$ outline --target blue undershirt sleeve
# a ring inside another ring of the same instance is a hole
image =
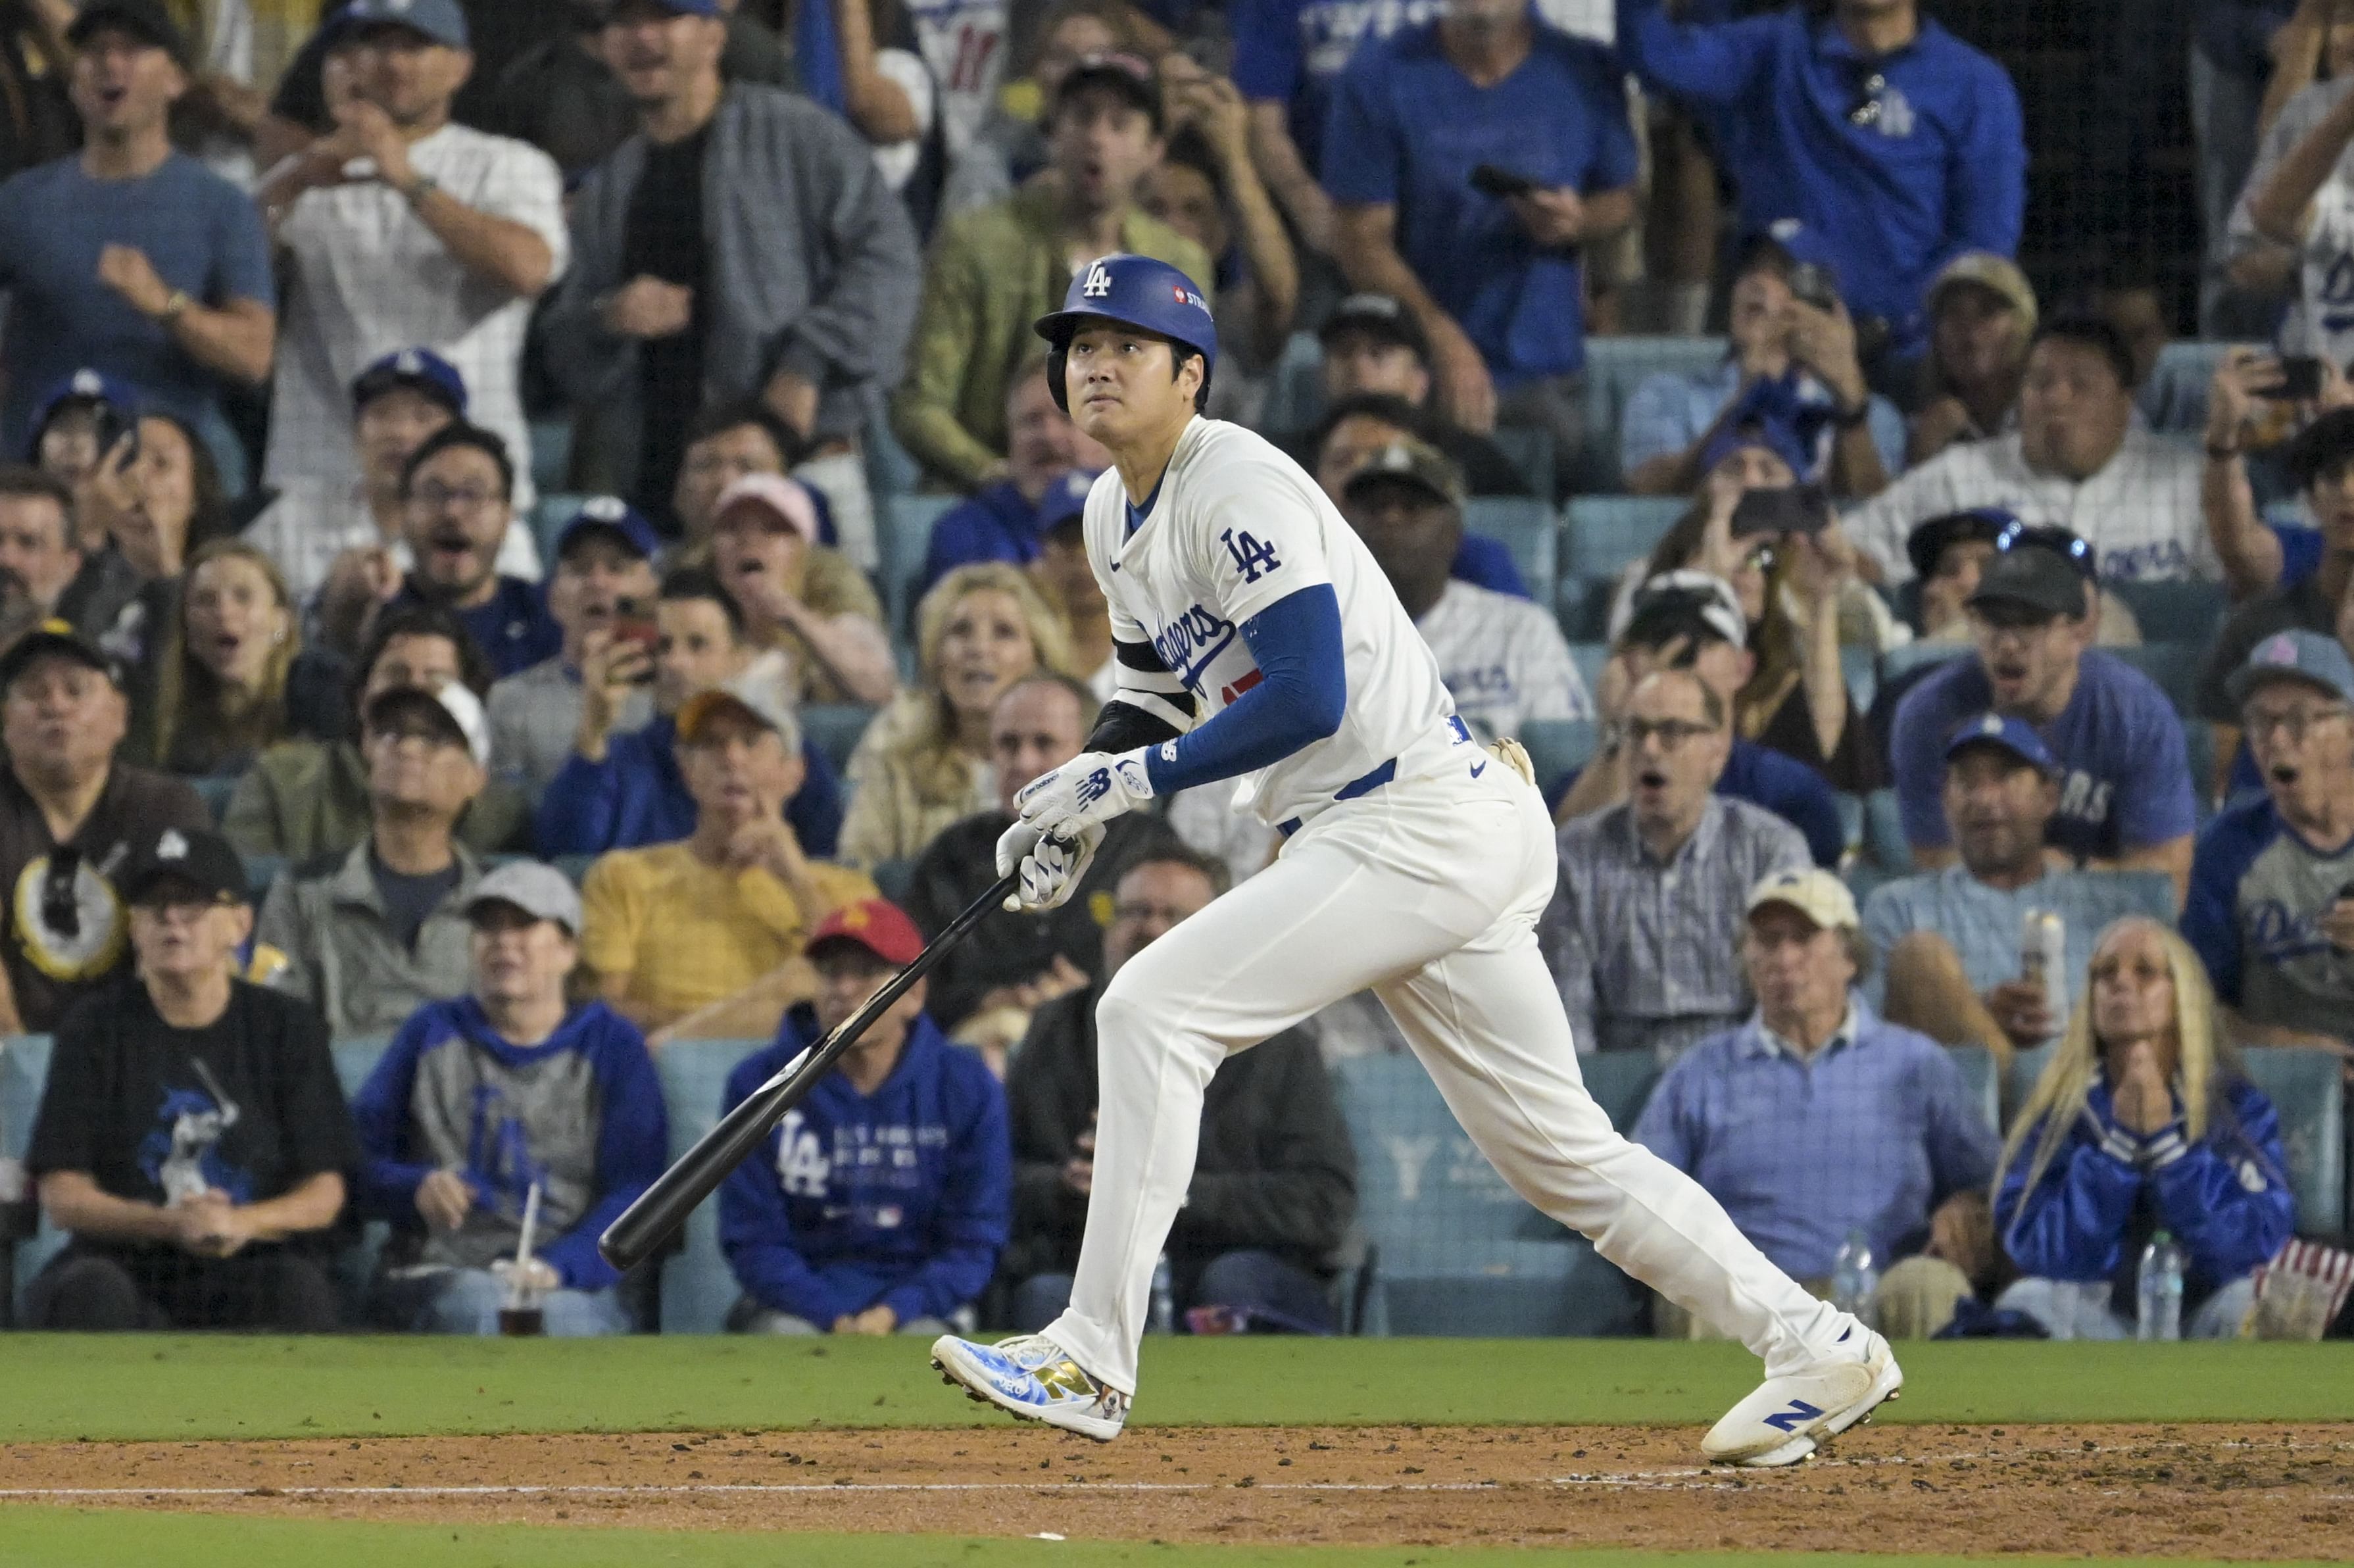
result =
[[[1260,682],[1212,718],[1185,736],[1146,752],[1148,772],[1156,795],[1194,787],[1266,768],[1338,731],[1346,707],[1347,687],[1341,625],[1336,593],[1329,582],[1304,588],[1272,603],[1238,629],[1261,673]]]

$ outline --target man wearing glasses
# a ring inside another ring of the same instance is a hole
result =
[[[539,585],[499,573],[497,558],[513,519],[514,464],[504,442],[496,433],[460,421],[443,428],[417,450],[403,477],[404,535],[414,561],[406,577],[387,596],[392,602],[416,602],[447,608],[464,624],[501,679],[554,656],[561,648],[564,634],[548,611]]]
[[[2252,1044],[2320,1045],[2343,1052],[2354,1020],[2354,662],[2332,636],[2290,629],[2262,641],[2228,683],[2265,793],[2224,810],[2200,835],[2180,930],[2206,964],[2219,999],[2230,1009],[2232,1037]]]
[[[2056,531],[2007,531],[1967,602],[1977,656],[1949,662],[1907,694],[1896,709],[1892,748],[1903,827],[1921,869],[1941,870],[1957,859],[1942,798],[1946,747],[1963,720],[1988,712],[2022,720],[2034,730],[2062,769],[2061,798],[2048,842],[2087,869],[2164,870],[2182,887],[2189,874],[2196,810],[2181,723],[2165,695],[2148,678],[2111,654],[2091,648],[2093,553],[2081,540]]]
[[[1649,1049],[1665,1065],[1700,1039],[1740,1025],[1754,1005],[1737,953],[1749,890],[1770,873],[1802,870],[1813,863],[1799,831],[1766,809],[1714,792],[1733,746],[1727,702],[1691,668],[1661,668],[1642,676],[1628,697],[1620,729],[1628,787],[1624,801],[1567,823],[1557,835],[1561,868],[1556,892],[1539,928],[1540,938],[1577,1040],[1596,1050]]]

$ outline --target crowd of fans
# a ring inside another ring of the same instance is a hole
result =
[[[1134,250],[1181,267],[1213,303],[1223,350],[1208,412],[1254,428],[1301,461],[1394,588],[1483,739],[1593,726],[1591,753],[1543,778],[1559,823],[1560,889],[1538,932],[1583,1051],[1640,1054],[1663,1070],[1633,1135],[1705,1184],[1778,1266],[1828,1291],[1857,1235],[1883,1265],[1873,1310],[1885,1331],[2128,1332],[2136,1260],[2159,1229],[2186,1250],[2190,1332],[2236,1334],[2296,1218],[2278,1120],[2240,1052],[2354,1040],[2354,10],[2333,0],[2198,0],[2201,24],[2263,37],[2267,90],[2195,56],[2213,291],[2277,327],[2188,384],[2131,290],[2046,304],[2017,264],[2030,154],[2009,72],[1907,0],[1060,1],[1047,8],[865,0],[34,0],[0,64],[0,1029],[56,1041],[27,1161],[46,1216],[72,1238],[27,1293],[35,1327],[373,1325],[485,1333],[523,1290],[559,1334],[647,1327],[649,1305],[592,1245],[668,1150],[656,1056],[681,1040],[772,1040],[728,1079],[728,1107],[861,1003],[996,877],[991,851],[1020,785],[1079,753],[1110,682],[1111,621],[1079,525],[1103,453],[1064,412],[1032,325],[1094,256]],[[1075,899],[1049,914],[998,913],[886,1013],[721,1194],[740,1331],[884,1333],[1045,1322],[1062,1308],[1087,1208],[1099,996],[1118,968],[1280,848],[1218,789],[1119,822]],[[1404,1040],[1360,997],[1225,1064],[1170,1254],[1169,1300],[1196,1330],[1331,1330],[1355,1240],[1356,1161],[1327,1067]],[[1681,501],[1674,524],[1591,588],[1607,645],[1587,662],[1476,508],[1505,495],[1552,507],[1597,489]],[[1589,339],[1697,330],[1726,323],[1723,358],[1592,397]],[[1990,1120],[1948,1046],[2043,1064]],[[913,556],[889,535],[895,498],[953,497]],[[2179,706],[2136,648],[2203,647]],[[329,1044],[390,1039],[347,1104]],[[2060,951],[2023,969],[2020,931],[2055,915]],[[349,1276],[355,1222],[392,1234]]]

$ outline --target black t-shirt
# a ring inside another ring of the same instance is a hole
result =
[[[2279,631],[2303,629],[2327,636],[2335,635],[2336,606],[2322,594],[2316,578],[2310,576],[2296,584],[2262,595],[2235,609],[2221,629],[2200,671],[2194,695],[2197,716],[2213,723],[2238,725],[2239,710],[2229,695],[2228,682],[2259,643]]]
[[[171,1027],[157,1013],[143,986],[125,975],[80,1001],[59,1025],[27,1163],[32,1172],[82,1171],[111,1196],[160,1205],[212,1187],[241,1204],[279,1197],[316,1173],[355,1170],[360,1157],[356,1136],[334,1073],[324,1022],[307,1003],[276,991],[233,980],[228,1006],[209,1027],[186,1030]]]
[[[708,319],[708,269],[703,210],[703,166],[710,135],[708,123],[694,134],[670,145],[649,145],[644,171],[632,195],[625,221],[621,273],[626,281],[645,275],[694,290],[693,317],[685,332],[641,344],[639,363],[643,420],[636,498],[640,505],[667,511],[682,458],[684,424],[703,401],[703,343]]]
[[[167,826],[210,831],[211,815],[186,781],[117,763],[94,807],[69,844],[58,846],[40,808],[10,768],[0,768],[0,893],[8,902],[0,920],[0,952],[24,1028],[36,1033],[52,1030],[72,1003],[123,964],[127,951],[127,916],[110,880],[128,857],[132,841]]]

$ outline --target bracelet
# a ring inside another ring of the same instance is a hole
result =
[[[1871,396],[1869,392],[1850,408],[1833,407],[1830,411],[1830,421],[1834,428],[1842,430],[1851,430],[1865,425],[1872,412]]]
[[[2243,454],[2243,448],[2238,444],[2223,445],[2210,443],[2203,448],[2210,461],[2226,462],[2240,459]]]
[[[194,303],[191,296],[184,290],[174,289],[169,293],[158,319],[159,323],[168,328],[174,325]]]
[[[407,204],[414,208],[440,188],[439,182],[428,174],[417,173],[407,185],[401,188],[400,193]]]

